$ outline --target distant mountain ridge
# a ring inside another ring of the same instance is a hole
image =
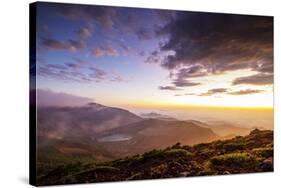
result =
[[[37,113],[38,123],[37,127],[39,152],[47,147],[52,147],[54,152],[59,154],[70,155],[82,155],[89,154],[99,160],[103,160],[112,159],[125,156],[130,153],[134,154],[147,151],[154,148],[162,148],[179,141],[185,144],[194,144],[202,142],[211,141],[219,138],[211,129],[199,126],[191,122],[180,121],[172,118],[169,121],[161,119],[142,118],[127,110],[119,108],[105,106],[98,103],[92,102],[84,106],[66,107],[51,106],[37,108]]]
[[[151,113],[143,113],[139,115],[143,118],[150,119],[158,119],[162,120],[171,121],[177,120],[176,118],[170,117],[170,116],[157,113],[153,112],[149,112]]]

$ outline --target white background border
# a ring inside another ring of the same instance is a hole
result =
[[[28,27],[29,23],[28,18],[28,3],[33,2],[29,0],[2,0],[0,8],[0,44],[1,48],[0,59],[0,130],[0,187],[4,188],[9,187],[17,188],[24,187],[29,187],[28,182],[28,113],[29,77],[28,60],[29,52]],[[125,182],[76,185],[66,187],[84,188],[88,187],[109,188],[127,188],[159,187],[163,188],[178,187],[214,187],[218,188],[257,187],[277,187],[279,180],[279,188],[281,176],[280,170],[281,166],[280,145],[281,140],[280,127],[280,100],[281,93],[280,92],[280,62],[281,12],[281,5],[279,0],[187,0],[183,1],[177,0],[79,0],[57,0],[61,2],[110,5],[171,9],[182,10],[203,11],[263,15],[269,15],[274,16],[274,21],[275,25],[274,29],[275,37],[274,51],[275,67],[275,137],[274,143],[275,147],[275,173],[269,173],[205,177],[183,178],[177,179]]]

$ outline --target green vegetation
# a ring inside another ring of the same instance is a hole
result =
[[[228,174],[273,171],[273,131],[261,131],[256,129],[246,136],[241,136],[226,140],[220,140],[209,143],[204,143],[191,146],[182,145],[178,143],[170,147],[163,149],[156,149],[143,153],[145,154],[130,156],[125,158],[107,162],[70,162],[55,167],[47,172],[46,171],[38,177],[38,185],[61,184],[74,183],[95,182],[133,180],[160,178],[168,178],[185,176],[199,176],[223,174]]]
[[[231,153],[229,154],[221,155],[213,157],[208,161],[208,164],[211,169],[218,170],[229,170],[234,172],[235,171],[241,169],[245,169],[254,168],[258,163],[258,159],[246,153]]]
[[[267,148],[256,148],[252,150],[254,152],[252,153],[259,157],[265,158],[272,157],[273,155],[273,148],[265,147]]]
[[[171,149],[166,151],[165,150],[165,154],[169,156],[180,157],[185,156],[189,156],[187,155],[191,156],[193,154],[189,152],[184,149]]]

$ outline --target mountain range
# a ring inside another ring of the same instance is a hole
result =
[[[232,125],[222,124],[215,125],[193,120],[182,121],[168,116],[155,113],[151,113],[139,116],[129,111],[124,109],[106,106],[92,102],[86,105],[62,107],[60,106],[37,106],[37,147],[38,171],[43,172],[47,169],[51,169],[58,165],[65,163],[65,161],[71,161],[75,160],[84,161],[108,161],[142,153],[155,149],[162,149],[179,142],[185,145],[191,145],[213,141],[215,140],[229,138],[231,132],[233,137],[238,134],[244,135],[250,129],[240,128]],[[45,165],[52,160],[52,164]]]

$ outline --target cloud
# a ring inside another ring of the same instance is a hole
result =
[[[191,66],[187,68],[182,68],[178,70],[177,71],[176,73],[172,73],[171,76],[176,76],[178,80],[179,79],[183,79],[196,77],[200,77],[208,75],[208,73],[203,67],[198,65],[193,65],[195,66]]]
[[[226,88],[214,88],[216,89],[212,89],[208,90],[208,93],[213,93],[211,94],[218,93],[223,93],[228,91],[228,89]]]
[[[273,73],[273,18],[264,16],[251,16],[227,14],[186,12],[181,11],[168,15],[170,21],[158,28],[156,32],[158,36],[167,38],[159,43],[159,48],[154,50],[147,58],[146,63],[157,63],[169,71],[172,84],[177,87],[185,87],[201,85],[190,78],[204,77],[204,76],[220,74],[225,72],[246,69],[258,72],[262,74]],[[256,85],[271,84],[272,80],[271,76],[259,75],[257,79],[261,77],[266,78],[263,82],[262,80],[256,81],[250,80],[251,83]],[[233,85],[242,83],[253,78],[245,78],[246,80],[238,78]],[[204,93],[207,95],[211,93]]]
[[[61,15],[66,18],[72,20],[78,20],[83,21],[86,23],[96,23],[106,29],[110,29],[113,27],[114,23],[113,19],[114,19],[116,12],[115,8],[110,7],[98,6],[78,5],[64,4],[60,4],[62,5],[57,5],[58,10]]]
[[[120,75],[114,75],[110,81],[115,82],[126,82],[127,80]]]
[[[47,63],[38,65],[37,70],[37,75],[44,78],[53,79],[57,81],[70,82],[84,83],[103,82],[107,81],[116,82],[125,82],[130,81],[122,76],[122,75],[115,71],[107,71],[103,69],[88,64],[88,62],[84,62],[83,60],[74,58],[74,62],[68,62],[61,64],[53,64]]]
[[[209,96],[219,94],[225,93],[229,90],[226,88],[214,88],[216,89],[211,89],[204,93],[201,93],[197,95],[199,96]]]
[[[50,50],[57,50],[55,51],[63,50],[70,51],[74,52],[79,50],[85,48],[86,46],[85,42],[80,40],[73,40],[71,39],[66,42],[62,41],[59,41],[55,39],[49,38],[43,38],[42,41],[42,45],[46,47]]]
[[[92,66],[88,68],[86,67],[82,67],[81,64],[77,63],[66,63],[64,64],[45,64],[38,66],[37,71],[38,76],[68,82],[88,83],[105,81],[110,79],[107,77],[108,73],[106,71],[96,67]],[[87,71],[85,70],[80,70],[83,69],[88,69]]]
[[[172,86],[159,86],[158,89],[161,90],[170,90],[173,91],[180,90],[182,89]]]
[[[187,80],[179,78],[175,80],[172,82],[176,87],[190,87],[194,86],[201,85],[201,83],[195,82],[194,82]]]
[[[83,64],[89,64],[89,62],[79,58],[73,58],[73,60],[77,63],[82,65]]]
[[[149,40],[153,38],[154,37],[154,33],[153,30],[146,28],[142,27],[140,28],[135,31],[136,35],[137,36],[139,40]]]
[[[245,89],[247,90],[242,90],[230,92],[228,92],[228,94],[233,95],[244,95],[253,94],[265,92],[263,90],[259,90],[249,89]]]
[[[177,12],[174,17],[168,24],[161,28],[160,32],[158,33],[167,37],[167,41],[161,45],[160,50],[163,51],[174,51],[173,55],[167,55],[163,61],[161,61],[161,66],[169,70],[172,70],[187,66],[200,65],[210,73],[214,74],[226,71],[230,71],[244,69],[250,69],[262,72],[264,71],[256,65],[265,65],[269,67],[271,66],[267,64],[273,65],[273,21],[272,17],[256,16],[249,16],[228,14],[184,12]]]
[[[261,93],[265,91],[263,90],[247,89],[244,90],[232,91],[230,89],[224,88],[214,88],[216,89],[211,89],[206,92],[202,93],[192,93],[178,94],[174,95],[177,96],[184,96],[188,95],[201,96],[210,96],[218,94],[222,94],[235,95],[246,95],[250,94]]]
[[[213,88],[215,89],[211,89],[206,92],[202,93],[185,93],[184,95],[188,95],[203,96],[211,96],[213,95],[226,93],[230,90],[226,88]],[[178,95],[178,96],[182,96],[183,95]]]
[[[259,64],[256,68],[257,71],[264,73],[273,73],[273,68],[274,70],[273,63],[268,63],[266,64]]]
[[[65,63],[65,65],[71,68],[78,68],[79,66],[79,64],[73,63]]]
[[[64,66],[50,65],[42,65],[37,67],[37,75],[45,78],[49,78],[62,81],[81,82],[81,81],[80,77],[84,76],[84,74],[78,71],[74,71],[67,69],[69,68]]]
[[[107,46],[98,47],[92,50],[91,54],[96,57],[109,56],[117,56],[119,55],[116,49],[115,49],[110,45],[105,45]]]
[[[88,69],[92,71],[91,72],[89,75],[90,77],[96,80],[102,80],[106,78],[107,74],[108,73],[103,70],[95,67],[91,67]]]
[[[253,75],[249,76],[236,78],[232,83],[232,85],[248,84],[251,85],[269,85],[273,84],[273,74],[269,74],[260,73]]]
[[[42,42],[42,44],[48,48],[48,49],[53,50],[67,50],[67,48],[68,48],[66,44],[57,40],[49,38],[44,38]]]
[[[81,38],[85,39],[91,37],[92,35],[91,31],[87,28],[81,28],[78,30],[78,34],[80,37]]]
[[[93,99],[85,97],[78,96],[66,93],[52,91],[52,90],[37,89],[36,91],[37,93],[37,105],[41,107],[44,106],[44,107],[49,106],[56,106],[60,107],[67,106],[78,106],[85,105],[89,103],[94,101]]]
[[[71,51],[77,51],[86,47],[86,45],[84,41],[80,40],[69,40],[68,50],[69,49]]]
[[[163,59],[159,52],[160,51],[154,50],[156,51],[151,52],[151,54],[146,58],[145,63],[152,64],[157,63],[161,63],[161,62]]]
[[[65,70],[68,68],[66,66],[58,64],[46,64],[46,67],[53,69]]]

